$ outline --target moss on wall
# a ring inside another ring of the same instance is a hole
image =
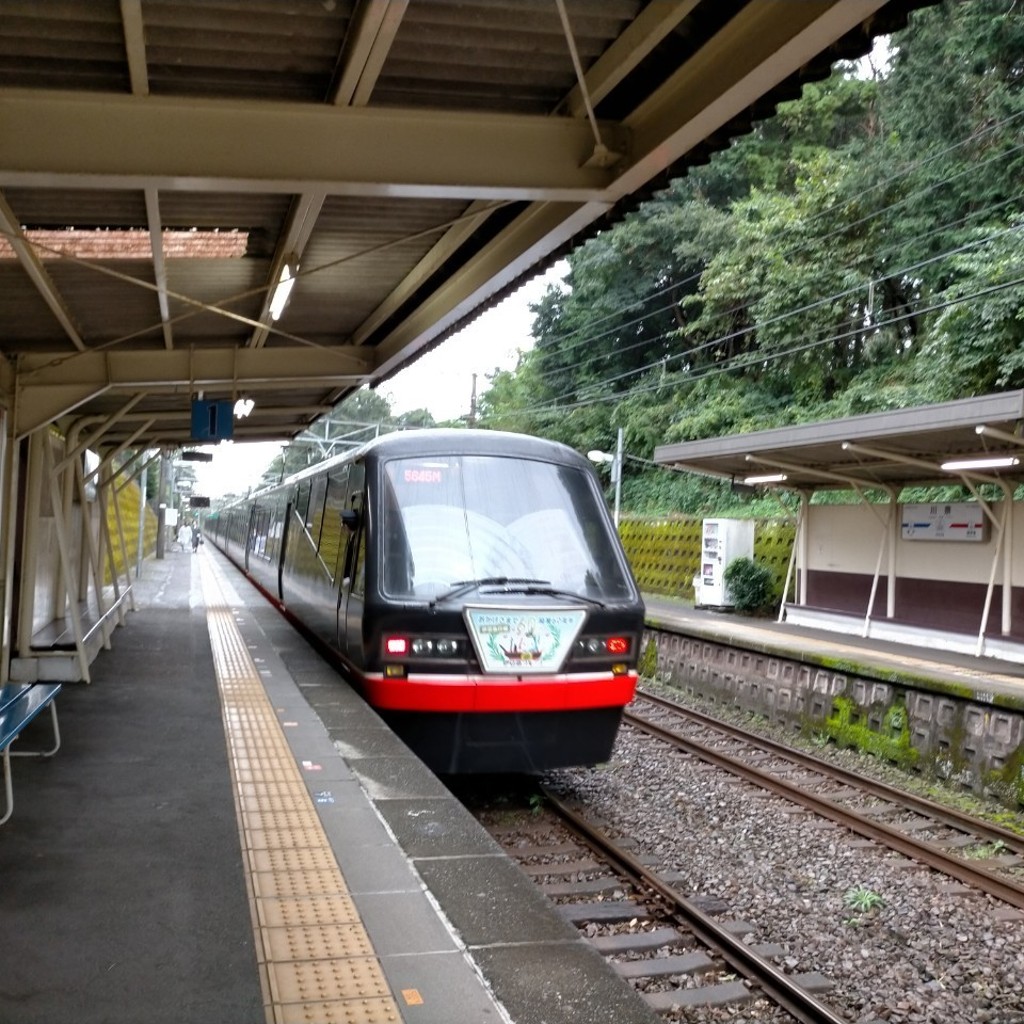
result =
[[[877,730],[872,728],[855,702],[850,698],[838,696],[833,699],[832,713],[825,719],[825,730],[840,746],[851,747],[884,758],[905,768],[913,768],[920,761],[920,753],[912,746],[907,709],[899,700],[884,710],[881,728]]]
[[[1024,805],[1024,746],[1019,746],[1003,765],[1000,771],[990,773],[985,780],[987,788],[996,794],[1008,804]]]

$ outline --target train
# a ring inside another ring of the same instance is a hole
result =
[[[575,450],[549,439],[483,429],[432,428],[388,433],[213,512],[204,520],[203,533],[326,652],[337,668],[417,756],[438,774],[533,773],[555,768],[597,764],[609,760],[624,710],[635,694],[645,608],[592,465]]]

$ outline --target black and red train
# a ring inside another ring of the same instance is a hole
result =
[[[389,434],[222,509],[207,518],[205,533],[294,619],[326,645],[344,675],[421,759],[440,773],[533,771],[608,760],[625,705],[634,697],[644,607],[590,464],[567,446],[536,438],[492,431],[443,429]]]

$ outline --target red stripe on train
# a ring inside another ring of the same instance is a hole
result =
[[[574,676],[558,678],[497,679],[479,676],[444,676],[416,675],[399,679],[389,679],[377,674],[362,677],[361,681],[368,701],[375,707],[386,710],[414,710],[442,712],[482,712],[576,710],[605,707],[624,706],[633,699],[638,678],[636,671],[622,675]]]

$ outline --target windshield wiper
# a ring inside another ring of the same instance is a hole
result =
[[[438,603],[453,599],[480,587],[491,586],[501,587],[505,593],[519,593],[564,598],[583,602],[601,608],[606,607],[605,603],[595,598],[553,587],[548,580],[508,577],[487,577],[479,579],[454,582],[451,590],[432,599],[429,605],[432,608]]]
[[[520,592],[527,594],[532,594],[564,598],[583,602],[601,608],[607,607],[603,601],[586,595],[547,586],[531,586],[523,587]]]
[[[491,586],[507,587],[512,586],[546,586],[550,584],[549,580],[495,576],[471,580],[455,581],[450,590],[433,598],[428,605],[432,608],[437,604],[460,596],[480,587]]]

